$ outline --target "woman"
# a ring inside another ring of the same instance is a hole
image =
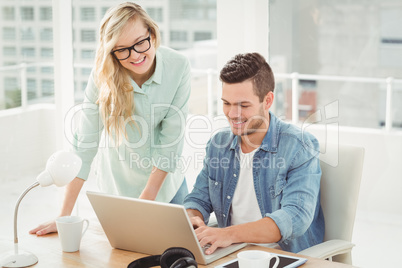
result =
[[[83,165],[78,175],[66,188],[66,192],[60,216],[70,215],[83,184],[88,177],[92,161],[97,153],[97,167],[95,168],[101,190],[108,193],[163,202],[182,203],[188,191],[184,176],[176,167],[176,163],[181,155],[185,121],[188,109],[187,103],[190,93],[190,65],[185,57],[168,48],[160,47],[160,36],[158,26],[139,5],[132,3],[123,3],[107,11],[101,23],[99,45],[97,49],[95,66],[87,85],[80,123],[75,134],[74,151],[83,159]],[[30,233],[40,235],[57,231],[55,221],[50,221],[30,231]]]

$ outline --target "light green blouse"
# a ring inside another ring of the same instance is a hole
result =
[[[105,134],[103,123],[99,111],[99,107],[96,103],[98,96],[98,91],[91,74],[85,93],[85,98],[82,107],[80,121],[74,135],[74,151],[81,157],[83,164],[77,177],[87,180],[94,157],[97,153],[95,170],[98,180],[98,184],[101,190],[107,193],[131,197],[139,197],[147,182],[153,166],[168,172],[167,176],[157,196],[156,201],[170,202],[183,182],[184,176],[184,170],[177,169],[177,164],[181,156],[184,139],[185,121],[188,111],[188,101],[190,93],[190,64],[186,57],[171,49],[164,47],[159,47],[156,52],[156,65],[154,74],[140,87],[132,80],[134,91],[134,102],[135,106],[134,113],[131,118],[136,122],[137,127],[132,124],[126,124],[127,136],[120,145],[116,146],[112,139]]]

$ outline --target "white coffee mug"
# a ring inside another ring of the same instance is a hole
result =
[[[273,258],[276,258],[275,264],[271,268],[277,268],[279,264],[279,258],[278,256],[265,251],[257,250],[245,250],[247,251],[242,251],[237,254],[239,268],[270,268],[270,260]]]
[[[82,236],[83,236],[88,228],[89,224],[88,220],[78,216],[64,216],[56,219],[56,223],[58,232],[58,235],[61,242],[62,250],[65,252],[74,252],[79,250]],[[84,231],[83,229],[84,221],[86,224]]]

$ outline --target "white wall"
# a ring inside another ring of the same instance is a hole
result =
[[[241,53],[258,52],[268,60],[269,42],[269,32],[267,28],[269,15],[269,1],[253,0],[219,0],[217,3],[217,37],[218,43],[217,70],[221,70],[228,60],[229,60],[237,54]],[[217,108],[218,114],[222,114],[221,89],[219,82],[217,97]]]
[[[0,179],[0,183],[11,180],[15,180],[23,176],[32,174],[42,169],[45,165],[47,159],[55,150],[56,146],[55,119],[55,110],[54,105],[33,105],[24,111],[21,109],[13,109],[0,112],[1,137],[0,142],[0,168],[1,174]]]
[[[321,125],[311,125],[306,129],[313,134],[321,141],[326,139],[326,136],[339,136],[339,143],[359,146],[365,148],[365,156],[360,193],[357,210],[391,214],[398,214],[402,217],[402,197],[401,193],[402,187],[402,131],[393,131],[387,132],[383,130],[345,127],[337,127]]]

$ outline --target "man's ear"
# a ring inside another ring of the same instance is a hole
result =
[[[269,110],[273,104],[274,99],[274,95],[272,91],[269,91],[265,97],[264,100],[264,106],[266,110]]]

